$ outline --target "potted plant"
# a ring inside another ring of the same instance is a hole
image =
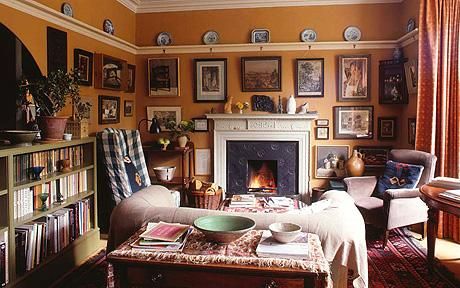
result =
[[[47,140],[61,140],[66,127],[68,116],[57,116],[57,113],[63,109],[67,103],[68,98],[72,99],[74,105],[80,101],[78,79],[78,75],[72,71],[68,74],[61,70],[56,70],[58,71],[49,73],[48,77],[43,77],[34,83],[29,84],[31,93],[38,107],[39,116],[37,120],[41,131],[42,139]]]
[[[175,121],[170,121],[165,124],[165,127],[171,131],[172,137],[176,139],[180,148],[185,148],[187,143],[189,139],[188,133],[193,131],[194,129],[194,123],[193,121],[185,120],[181,120],[178,125]]]

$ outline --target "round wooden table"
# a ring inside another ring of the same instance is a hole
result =
[[[421,195],[422,200],[427,204],[429,208],[428,213],[428,230],[427,232],[428,236],[427,240],[428,248],[427,254],[428,260],[429,265],[432,265],[434,261],[435,249],[435,244],[438,225],[438,212],[439,210],[447,212],[455,215],[460,216],[460,203],[452,201],[439,197],[440,193],[447,189],[435,187],[427,185],[423,185],[420,189]]]

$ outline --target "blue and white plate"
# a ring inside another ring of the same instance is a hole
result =
[[[171,36],[170,33],[166,32],[161,32],[157,37],[157,41],[156,41],[158,46],[167,46],[171,44],[172,42]]]
[[[211,31],[207,31],[203,36],[203,43],[207,45],[216,44],[219,42],[219,35],[216,31],[210,30]]]
[[[359,41],[361,38],[361,32],[359,28],[354,26],[348,26],[344,31],[344,37],[346,41]]]
[[[70,16],[68,17],[73,17],[73,9],[70,3],[64,2],[61,7],[61,12],[65,15]]]
[[[105,19],[103,23],[103,31],[109,34],[114,35],[114,30],[115,32],[114,26],[111,20],[109,19]]]
[[[313,42],[317,40],[317,33],[312,29],[306,29],[301,32],[300,37],[301,41],[306,42]]]

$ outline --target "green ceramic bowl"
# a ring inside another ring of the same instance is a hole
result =
[[[207,240],[225,244],[236,240],[246,233],[254,228],[256,224],[255,221],[249,218],[240,216],[222,215],[215,215],[211,216],[206,216],[198,218],[194,222],[194,226],[205,235]]]

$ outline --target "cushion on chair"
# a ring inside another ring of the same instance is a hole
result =
[[[386,164],[384,175],[380,177],[377,186],[376,197],[383,198],[384,192],[388,189],[393,189],[406,188],[411,189],[416,187],[419,181],[423,171],[424,167],[421,165],[416,165],[404,163],[396,162],[389,160]]]
[[[124,157],[124,161],[125,169],[128,177],[130,188],[131,186],[131,191],[134,193],[148,186],[146,184],[143,180],[138,170],[135,166],[128,155]]]

